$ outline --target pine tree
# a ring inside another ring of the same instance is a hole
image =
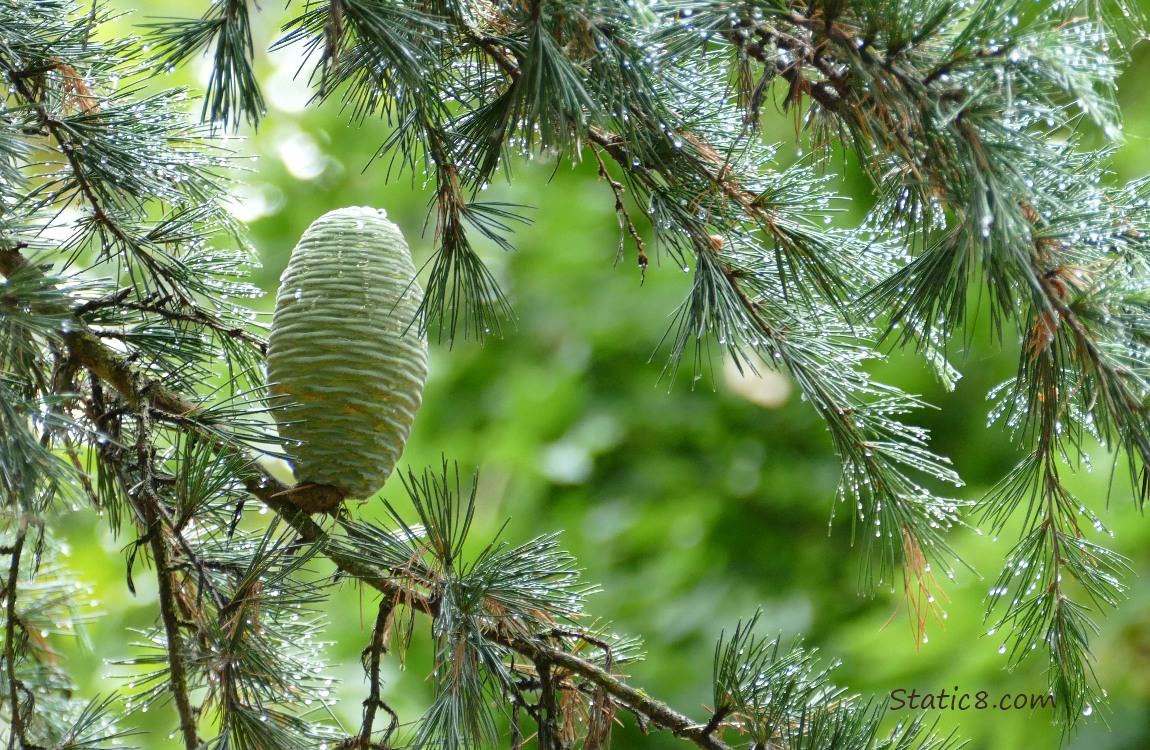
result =
[[[1060,719],[1069,730],[1102,690],[1089,661],[1094,618],[1123,597],[1125,561],[1098,542],[1101,519],[1063,484],[1086,439],[1099,439],[1127,463],[1140,506],[1150,492],[1150,279],[1148,181],[1115,185],[1107,166],[1122,128],[1112,92],[1119,65],[1139,31],[1136,7],[1013,0],[670,0],[658,1],[311,0],[295,4],[281,42],[308,50],[316,99],[342,101],[353,120],[383,117],[391,127],[379,160],[432,181],[435,255],[418,324],[442,342],[497,333],[511,308],[472,243],[481,235],[508,249],[518,207],[484,200],[483,188],[517,157],[594,161],[614,197],[623,252],[644,272],[654,251],[692,272],[692,288],[675,315],[669,371],[703,366],[713,345],[747,368],[766,366],[788,373],[828,429],[842,472],[838,501],[849,507],[869,586],[900,579],[920,624],[934,614],[935,575],[957,565],[945,532],[971,518],[998,530],[1020,517],[1025,528],[994,587],[989,610],[1011,645],[1011,663],[1045,657]],[[175,706],[182,746],[243,749],[524,746],[606,748],[614,722],[628,716],[708,750],[746,742],[757,748],[956,748],[919,718],[882,731],[883,705],[850,697],[800,643],[789,646],[758,634],[754,615],[718,638],[710,717],[685,716],[621,676],[638,654],[637,640],[583,625],[588,585],[550,533],[521,545],[495,539],[475,557],[463,554],[475,501],[450,462],[402,477],[417,514],[369,524],[350,510],[314,517],[307,496],[270,476],[256,459],[277,441],[266,417],[263,338],[245,301],[260,292],[244,281],[253,262],[242,228],[225,210],[227,157],[218,136],[265,116],[251,30],[254,1],[220,0],[201,18],[153,22],[142,40],[101,36],[109,11],[58,0],[12,0],[0,6],[0,197],[0,496],[3,500],[4,624],[0,700],[9,748],[98,748],[131,741],[132,714],[160,701]],[[869,377],[867,364],[892,345],[918,351],[951,384],[973,296],[985,298],[999,339],[1023,343],[1016,376],[996,390],[993,413],[1027,448],[1027,457],[972,509],[932,489],[960,479],[918,428],[901,421],[920,401]],[[78,506],[90,506],[128,543],[127,582],[154,576],[160,611],[135,660],[151,667],[126,704],[114,696],[79,696],[46,639],[79,619],[53,523]],[[321,712],[322,623],[312,613],[336,579],[315,573],[323,560],[379,596],[375,622],[362,659],[368,684],[361,727],[346,737]],[[423,717],[398,717],[383,699],[381,665],[430,622],[436,701]],[[835,207],[824,174],[842,167],[835,148],[853,152],[879,197],[862,227],[825,224]],[[769,102],[792,114],[815,158],[784,169],[758,133]],[[206,53],[213,68],[197,121],[188,91],[146,92],[156,73]],[[655,237],[645,238],[636,217],[645,213]]]

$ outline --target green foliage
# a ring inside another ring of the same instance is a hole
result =
[[[1061,3],[678,1],[656,4],[527,0],[512,4],[333,0],[290,8],[276,50],[302,50],[318,106],[333,100],[359,126],[380,119],[388,129],[368,153],[430,188],[434,252],[416,325],[447,341],[499,333],[518,291],[485,250],[512,247],[512,228],[527,224],[524,207],[486,193],[499,171],[530,170],[527,161],[588,162],[619,224],[618,258],[631,255],[644,282],[654,259],[689,273],[685,299],[670,311],[668,382],[687,364],[699,380],[717,352],[742,373],[784,374],[824,423],[866,590],[901,580],[916,640],[941,612],[933,570],[956,577],[954,534],[970,501],[947,496],[962,481],[922,428],[903,422],[926,402],[876,378],[884,344],[919,352],[947,388],[959,376],[946,359],[974,329],[972,300],[984,297],[996,341],[1019,349],[1015,376],[994,390],[991,420],[1003,422],[1022,456],[969,516],[1019,538],[986,602],[1013,667],[1042,652],[1060,726],[1068,732],[1099,702],[1105,682],[1090,666],[1098,613],[1120,604],[1131,564],[1097,538],[1107,530],[1067,477],[1096,442],[1127,463],[1139,508],[1150,491],[1146,180],[1115,186],[1112,149],[1093,145],[1122,131],[1113,89],[1138,13]],[[392,500],[378,523],[369,510],[346,507],[317,523],[305,510],[326,505],[309,486],[289,487],[267,469],[275,444],[262,376],[267,351],[250,304],[255,259],[231,213],[220,131],[263,120],[255,3],[216,2],[201,19],[150,20],[145,41],[104,32],[108,10],[54,1],[17,0],[0,9],[0,66],[5,94],[0,129],[0,461],[7,567],[0,699],[10,747],[102,747],[131,739],[126,728],[146,710],[168,711],[184,748],[475,747],[494,745],[602,748],[623,716],[713,750],[742,733],[758,748],[953,748],[960,740],[919,717],[886,724],[884,704],[851,697],[805,649],[757,634],[757,615],[715,646],[709,721],[685,716],[623,679],[638,659],[637,641],[587,621],[586,596],[594,591],[552,533],[476,546],[478,481],[465,492],[449,464],[405,479],[409,503]],[[125,540],[127,589],[155,585],[157,618],[121,666],[134,675],[124,697],[82,699],[45,639],[83,623],[52,530],[85,505]],[[317,612],[347,579],[380,599],[362,662],[368,685],[359,727],[349,730],[328,710],[327,624]],[[383,676],[392,648],[408,660],[418,653],[415,621],[427,617],[431,697],[418,722],[389,706]],[[833,143],[849,153],[877,199],[858,227],[834,221],[844,206],[830,176]],[[759,132],[772,100],[806,133],[814,156],[790,167]],[[211,61],[200,124],[186,118],[187,90],[163,89],[159,74],[204,53]],[[556,436],[555,453],[602,438],[591,421],[582,434]],[[634,482],[644,469],[614,455],[616,478]],[[550,288],[536,311],[553,312],[564,292]],[[566,253],[565,237],[544,237],[553,257]],[[458,421],[479,407],[457,399]],[[632,350],[621,325],[617,353]],[[686,414],[679,429],[703,430]]]

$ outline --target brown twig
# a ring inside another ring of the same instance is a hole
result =
[[[598,164],[598,175],[611,187],[615,201],[614,207],[620,230],[620,239],[617,260],[622,258],[625,247],[625,238],[629,234],[635,244],[637,253],[637,263],[641,272],[641,285],[645,280],[645,275],[649,262],[645,249],[645,244],[629,214],[623,197],[624,185],[613,179],[608,171],[600,153],[600,148],[592,142],[590,148]]]
[[[389,739],[399,723],[398,715],[382,700],[381,693],[382,682],[381,675],[382,656],[388,651],[388,641],[394,616],[395,604],[394,597],[384,596],[379,605],[375,624],[372,633],[371,640],[362,657],[369,684],[369,695],[364,701],[364,714],[357,746],[364,749],[373,747],[371,739],[377,710],[382,709],[389,714],[391,721],[383,742],[379,747],[387,747]]]
[[[23,548],[26,540],[28,521],[26,516],[22,514],[14,543],[3,551],[11,557],[5,591],[6,624],[5,628],[4,657],[8,685],[11,729],[8,746],[11,750],[28,746],[23,715],[20,706],[20,694],[23,684],[16,672],[16,631],[20,622],[16,607],[20,565]]]

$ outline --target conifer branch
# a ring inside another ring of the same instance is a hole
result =
[[[407,101],[411,90],[402,86],[397,106],[406,116],[380,150],[414,167],[416,145],[436,177],[436,251],[421,320],[438,320],[451,341],[461,315],[480,339],[499,320],[490,311],[506,302],[466,238],[465,221],[506,248],[506,228],[479,222],[481,205],[467,202],[463,190],[483,187],[505,157],[512,140],[520,151],[547,150],[577,158],[585,143],[603,150],[618,163],[633,189],[633,200],[661,206],[654,218],[671,229],[660,240],[683,265],[694,255],[700,280],[680,314],[671,360],[674,369],[689,341],[715,334],[737,361],[752,362],[747,353],[762,349],[771,360],[790,367],[836,436],[836,448],[844,463],[843,498],[860,510],[855,521],[865,529],[879,521],[879,543],[868,532],[865,543],[878,548],[878,580],[891,576],[905,546],[940,561],[950,556],[935,529],[955,522],[949,502],[930,499],[901,470],[900,463],[956,482],[953,472],[918,443],[910,452],[886,449],[915,432],[889,418],[889,414],[915,406],[913,398],[896,407],[901,394],[866,384],[866,375],[843,363],[831,371],[800,344],[763,331],[795,328],[794,314],[777,309],[764,316],[773,293],[798,294],[811,313],[801,324],[812,328],[847,324],[864,340],[866,328],[841,304],[853,285],[836,245],[853,241],[810,228],[808,206],[786,205],[786,178],[771,181],[746,175],[757,152],[742,136],[719,132],[716,141],[667,103],[688,85],[688,74],[664,84],[649,76],[650,54],[644,59],[642,31],[634,20],[619,29],[608,19],[582,12],[559,15],[531,3],[478,15],[461,6],[446,5],[446,22],[461,36],[463,50],[479,72],[477,80],[456,77],[451,48],[411,51],[411,55],[429,54],[429,72],[465,106],[457,116],[442,110],[437,101]],[[748,262],[759,230],[774,245],[779,274],[776,283]],[[292,41],[302,40],[305,27],[317,35],[328,9],[322,8],[293,24]],[[850,265],[850,275],[867,274],[874,284],[881,278],[880,265],[868,261]],[[399,76],[405,66],[381,40],[377,52]],[[615,190],[616,211],[627,230],[626,207]],[[354,84],[345,95],[367,100],[368,89]],[[647,254],[632,225],[641,269]],[[670,48],[662,55],[668,68],[679,65]],[[796,33],[782,43],[808,49]]]
[[[107,214],[102,200],[89,178],[88,172],[78,154],[72,136],[63,122],[45,106],[43,100],[44,92],[37,92],[31,82],[33,76],[45,74],[45,70],[34,69],[22,70],[18,60],[3,61],[8,69],[20,71],[11,76],[11,88],[16,92],[26,105],[32,108],[40,128],[52,138],[66,161],[74,177],[77,188],[83,199],[90,207],[94,222],[104,227],[117,240],[127,245],[131,244],[130,236]],[[58,62],[49,64],[48,69],[66,64]],[[33,65],[43,65],[38,61],[34,61]]]
[[[620,705],[643,716],[652,724],[707,750],[726,750],[726,746],[709,732],[702,732],[704,726],[624,682],[597,665],[527,635],[496,626],[484,632],[484,637],[513,650],[537,664],[551,665],[581,676],[607,692]],[[77,362],[116,389],[138,415],[153,409],[156,417],[162,419],[168,414],[193,415],[199,408],[193,401],[135,370],[124,358],[103,345],[95,335],[79,330],[68,334],[65,340]],[[313,507],[316,495],[323,499],[323,488],[292,488],[281,483],[252,461],[251,456],[243,456],[248,468],[237,478],[247,489],[285,520],[304,542],[315,545],[324,543],[330,535],[304,508]],[[322,551],[343,573],[434,619],[440,615],[439,605],[431,598],[408,587],[401,578],[363,561],[334,545],[325,544]],[[17,272],[40,273],[21,254],[11,250],[0,250],[0,272],[9,277]],[[149,539],[157,564],[157,575],[171,575],[166,560],[166,547],[157,552],[156,545],[167,543]],[[169,631],[169,643],[178,643],[179,622],[169,623],[165,614],[165,626],[172,625],[177,630]],[[235,444],[222,444],[219,449],[227,454],[241,451]],[[186,683],[173,670],[172,678],[174,690]],[[194,737],[194,722],[184,730],[185,743]],[[157,513],[154,498],[149,513]],[[188,715],[181,706],[181,723]],[[213,432],[206,435],[212,439],[218,436]]]
[[[21,626],[17,605],[20,570],[28,526],[26,518],[22,516],[14,539],[10,547],[3,551],[9,558],[9,569],[4,591],[5,609],[6,616],[4,646],[4,660],[7,682],[11,729],[8,746],[10,750],[14,750],[28,746],[23,708],[24,702],[22,697],[29,692],[17,675],[18,651],[18,636],[17,631]]]
[[[171,561],[168,544],[168,532],[162,520],[161,510],[163,502],[155,488],[153,471],[154,449],[150,441],[149,408],[145,405],[138,410],[136,417],[138,424],[136,456],[144,476],[135,488],[125,487],[130,497],[135,492],[135,504],[140,513],[145,535],[151,549],[158,587],[159,608],[165,633],[168,659],[169,688],[179,717],[181,737],[187,750],[195,750],[200,746],[196,713],[189,694],[188,672],[174,580],[176,574]]]
[[[265,104],[253,68],[254,49],[251,28],[250,11],[247,0],[224,0],[213,5],[203,18],[194,20],[175,20],[150,24],[160,49],[155,59],[161,69],[183,62],[198,52],[214,45],[212,74],[203,106],[203,117],[213,123],[220,123],[225,128],[237,128],[243,119],[255,127],[265,113]]]
[[[180,302],[171,295],[161,295],[155,292],[138,303],[116,298],[122,295],[118,293],[107,304],[121,310],[129,310],[144,313],[152,313],[168,321],[193,323],[244,343],[260,354],[266,354],[267,343],[259,336],[253,334],[243,328],[223,320],[217,315],[211,314],[196,306]],[[88,302],[76,311],[80,314],[99,307]],[[174,302],[177,308],[171,307]],[[131,290],[121,290],[126,293]]]
[[[389,747],[388,742],[400,722],[398,716],[383,700],[381,695],[382,685],[381,668],[383,655],[388,652],[388,641],[390,637],[395,613],[395,598],[384,594],[378,606],[377,614],[370,641],[361,658],[366,674],[369,686],[369,695],[364,701],[363,717],[357,746],[366,750],[376,747]],[[391,722],[381,745],[373,745],[372,740],[376,715],[381,708],[390,716]]]

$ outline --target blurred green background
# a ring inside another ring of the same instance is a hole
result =
[[[631,670],[631,682],[705,722],[713,647],[719,632],[762,607],[761,632],[789,639],[799,635],[827,661],[842,661],[836,680],[859,694],[880,699],[895,690],[1044,693],[1042,655],[1010,673],[983,616],[985,596],[1015,538],[955,530],[949,540],[967,563],[947,585],[946,622],[931,624],[928,644],[916,643],[904,608],[894,616],[902,588],[866,591],[860,581],[861,553],[850,546],[850,512],[833,507],[838,468],[820,421],[778,375],[750,384],[731,377],[716,347],[699,380],[688,370],[664,372],[669,348],[660,343],[691,279],[674,262],[654,260],[642,284],[630,245],[617,263],[618,231],[611,193],[591,162],[558,168],[539,162],[512,163],[513,185],[493,185],[490,198],[530,205],[531,225],[517,229],[513,254],[483,245],[487,261],[511,297],[517,318],[500,339],[432,346],[431,378],[402,466],[419,470],[446,457],[480,473],[479,511],[472,540],[485,543],[509,519],[502,538],[515,544],[555,530],[602,591],[590,599],[589,610],[621,632],[644,636],[648,658]],[[235,213],[248,224],[263,267],[253,279],[270,294],[255,304],[267,313],[291,247],[312,220],[335,207],[364,204],[384,207],[407,234],[418,264],[430,257],[431,227],[422,236],[429,198],[423,175],[388,176],[388,159],[371,160],[388,129],[378,120],[352,126],[336,105],[310,106],[297,52],[291,49],[259,58],[269,112],[259,130],[227,145],[236,151]],[[1103,509],[1117,549],[1131,559],[1130,600],[1104,618],[1094,640],[1095,672],[1110,697],[1063,746],[1105,750],[1150,748],[1150,524],[1136,509],[1120,472],[1111,491],[1110,460],[1097,450],[1094,471],[1076,474],[1072,484],[1084,502]],[[979,333],[968,351],[951,351],[964,377],[948,394],[916,357],[896,352],[875,373],[939,407],[913,416],[932,431],[934,450],[951,457],[968,484],[955,492],[962,500],[978,500],[1019,458],[1019,450],[999,428],[986,429],[987,391],[1014,373],[1018,352]],[[74,566],[95,590],[94,608],[102,613],[79,644],[61,644],[91,693],[125,688],[124,669],[103,662],[132,655],[126,629],[149,627],[155,615],[146,575],[136,574],[137,596],[125,588],[124,538],[92,537],[94,519],[79,514],[63,522]],[[345,582],[328,607],[333,713],[350,730],[357,725],[365,686],[358,661],[374,614],[374,597]],[[1057,748],[1062,738],[1048,711],[932,711],[927,716],[943,734],[955,730],[977,750]],[[1146,47],[1135,49],[1119,90],[1128,134],[1115,160],[1116,180],[1150,173],[1150,99],[1135,82],[1150,71]],[[397,658],[389,661],[386,700],[409,722],[428,701],[426,641],[417,641],[402,672]],[[134,11],[115,22],[115,34],[176,9],[167,3],[118,1],[112,6]],[[145,747],[170,747],[175,718],[158,709],[141,718],[150,734],[135,739]],[[840,189],[855,200],[842,222],[858,220],[871,198],[850,163],[835,157],[846,176]],[[669,748],[683,745],[666,734],[641,737],[628,716],[613,745],[618,748]],[[797,158],[793,120],[776,113],[765,134],[786,158]],[[204,84],[208,62],[158,78],[154,85]],[[283,11],[265,7],[256,30],[260,49],[275,39]],[[398,480],[381,493],[399,507],[407,507]],[[206,3],[180,3],[179,14],[199,14]],[[373,500],[360,511],[377,516],[383,503]],[[891,722],[912,717],[907,710],[891,713]]]

